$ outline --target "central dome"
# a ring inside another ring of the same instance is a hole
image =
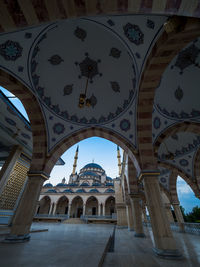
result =
[[[96,168],[104,170],[103,169],[100,165],[99,165],[95,163],[90,163],[86,165],[83,167],[83,169],[88,168]]]

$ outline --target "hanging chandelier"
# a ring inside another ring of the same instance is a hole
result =
[[[87,107],[91,107],[91,100],[88,98],[87,97],[88,84],[91,72],[93,69],[93,68],[90,64],[88,67],[88,74],[85,87],[85,92],[80,94],[79,98],[79,102],[78,107],[80,108],[84,108],[85,106]]]

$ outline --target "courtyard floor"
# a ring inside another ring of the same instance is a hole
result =
[[[40,232],[35,232],[31,234],[31,239],[29,242],[17,244],[10,244],[0,243],[0,267],[20,267],[25,266],[30,267],[34,266],[41,267],[45,266],[52,267],[61,266],[74,267],[94,267],[98,266],[103,254],[110,235],[112,234],[113,229],[113,225],[83,224],[40,223],[33,223],[32,228],[35,230],[48,229],[48,231]],[[132,266],[141,267],[145,266],[150,267],[155,267],[159,266],[166,267],[179,267],[200,266],[200,236],[192,235],[188,234],[174,233],[175,238],[178,246],[183,255],[183,259],[175,261],[163,259],[156,257],[152,250],[152,236],[151,229],[145,228],[146,234],[146,238],[138,238],[134,237],[134,232],[130,232],[126,229],[116,229],[115,240],[115,251],[107,253],[104,260],[103,267],[123,267],[128,267]],[[0,241],[4,240],[3,231],[7,232],[7,229],[0,228]]]

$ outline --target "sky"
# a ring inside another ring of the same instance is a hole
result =
[[[77,165],[77,172],[87,164],[93,162],[101,165],[106,172],[107,176],[114,178],[118,176],[117,145],[105,139],[96,137],[92,137],[82,141],[68,149],[62,156],[62,158],[66,165],[60,166],[55,166],[52,171],[50,177],[51,178],[47,181],[55,185],[60,182],[65,177],[67,183],[69,176],[72,172],[75,153],[78,144],[79,146],[79,151]],[[184,207],[186,212],[190,212],[194,206],[200,206],[200,200],[196,198],[192,190],[182,178],[178,176],[177,183],[177,188],[180,205]],[[19,99],[15,98],[10,98],[10,100],[23,115],[28,119],[26,112],[22,104]],[[1,86],[0,89],[8,96],[12,96],[12,94],[3,88]],[[122,157],[122,151],[120,148],[121,155]]]

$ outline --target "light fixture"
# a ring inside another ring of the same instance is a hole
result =
[[[79,108],[83,108],[84,106],[89,107],[91,106],[91,100],[88,98],[86,98],[88,86],[88,82],[90,77],[91,72],[93,68],[90,64],[88,67],[88,76],[86,82],[85,90],[84,95],[82,92],[79,97],[79,102],[78,106]]]

